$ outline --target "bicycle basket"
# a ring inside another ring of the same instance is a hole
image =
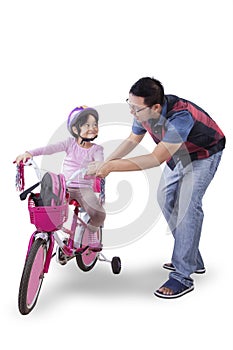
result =
[[[32,195],[29,196],[28,203],[28,208],[30,216],[30,222],[36,226],[37,230],[47,232],[54,231],[61,228],[64,222],[67,221],[69,208],[68,204],[69,194],[66,195],[66,203],[60,206],[35,206],[35,202],[32,198]],[[37,197],[41,195],[38,193],[33,195]]]

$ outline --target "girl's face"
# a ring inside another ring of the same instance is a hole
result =
[[[84,138],[94,138],[98,133],[98,124],[95,118],[91,115],[89,115],[86,122],[80,127],[80,136]]]

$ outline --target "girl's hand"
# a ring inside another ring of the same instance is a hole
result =
[[[33,157],[29,152],[25,152],[25,153],[20,155],[16,157],[16,162],[18,166],[22,160],[24,164],[29,158],[32,159]]]

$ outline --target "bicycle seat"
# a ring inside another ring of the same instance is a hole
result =
[[[73,199],[72,198],[69,202],[69,205],[74,205],[76,207],[81,207],[81,206],[77,200]]]

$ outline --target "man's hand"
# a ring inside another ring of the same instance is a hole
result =
[[[112,170],[111,163],[112,165],[113,161],[109,161],[102,163],[102,165],[101,166],[97,168],[96,175],[97,177],[104,178],[109,175],[109,174]]]
[[[96,161],[92,161],[94,162],[90,162],[88,165],[86,175],[96,175],[97,169],[105,162]]]
[[[88,166],[87,170],[86,175],[94,175],[98,177],[105,178],[111,171],[111,161],[105,162],[100,162],[96,161],[88,164]]]

